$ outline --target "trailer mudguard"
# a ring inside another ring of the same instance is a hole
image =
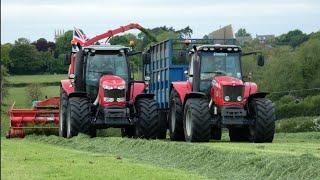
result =
[[[68,96],[69,94],[74,92],[74,86],[72,84],[70,79],[64,79],[66,80],[61,80],[61,86],[63,90],[67,93]]]
[[[184,101],[187,94],[191,92],[192,90],[191,84],[187,81],[183,82],[182,81],[180,82],[172,82],[171,88],[171,92],[173,90],[175,90],[178,94],[182,103],[183,105],[185,101]]]

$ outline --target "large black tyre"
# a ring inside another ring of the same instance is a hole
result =
[[[209,106],[207,100],[200,98],[190,98],[192,99],[188,99],[185,105],[184,112],[184,119],[183,123],[184,127],[184,132],[186,141],[191,142],[207,142],[210,140],[211,134],[211,129],[210,122],[211,116],[209,110]]]
[[[174,141],[184,141],[185,139],[183,125],[183,106],[181,102],[180,98],[178,94],[175,90],[172,90],[170,96],[170,106],[168,120],[169,127],[169,131],[170,139]]]
[[[88,98],[84,97],[71,97],[68,102],[67,113],[66,123],[67,125],[67,138],[71,138],[78,135],[78,133],[82,133],[90,135],[92,137],[96,136],[96,130],[92,127],[91,122],[91,117],[90,103]]]
[[[60,89],[60,99],[59,116],[59,136],[62,137],[66,138],[67,134],[66,127],[66,115],[68,103],[68,99],[67,95],[64,91],[62,87]]]
[[[157,139],[166,139],[167,131],[167,112],[165,111],[161,111],[163,112],[159,112],[159,116],[158,131]]]
[[[275,110],[273,104],[269,99],[263,98],[255,98],[257,99],[253,99],[250,103],[249,115],[254,119],[254,123],[250,127],[250,131],[251,139],[252,141],[257,143],[272,142],[274,137],[275,129]]]
[[[149,98],[140,98],[136,101],[137,119],[135,126],[135,136],[139,138],[154,139],[156,139],[158,135],[159,118],[158,111],[158,106],[157,102],[153,99]]]
[[[247,126],[243,126],[245,127],[229,127],[229,137],[231,142],[241,142],[250,141],[250,136],[249,127]]]

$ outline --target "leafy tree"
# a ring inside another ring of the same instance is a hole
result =
[[[288,33],[280,35],[280,36],[276,38],[276,44],[281,45],[289,45],[294,48],[298,46],[304,42],[308,40],[308,35],[307,35],[300,30],[296,29],[297,30],[289,31]]]
[[[8,93],[7,87],[6,84],[8,83],[7,78],[10,75],[7,73],[7,69],[4,65],[0,65],[2,66],[0,68],[1,68],[0,83],[0,90],[1,88],[0,97],[0,103],[3,104],[3,100],[5,96],[6,97]]]
[[[49,42],[44,38],[39,38],[38,40],[32,43],[36,47],[38,51],[42,51],[44,52],[49,50],[53,50],[55,48],[55,44],[54,42],[50,42],[49,40]]]
[[[24,38],[19,38],[15,43],[11,50],[9,54],[11,61],[10,69],[9,69],[11,73],[18,74],[30,74],[42,72],[43,65],[43,61],[39,58],[39,53],[34,45],[30,44],[30,41]]]
[[[11,62],[9,55],[9,51],[10,52],[12,48],[12,44],[8,43],[7,43],[3,45],[1,45],[1,62],[4,66],[8,66]]]
[[[247,33],[246,29],[244,28],[240,28],[235,34],[236,37],[242,37],[251,36],[251,34]]]
[[[320,87],[320,38],[318,39],[315,38],[308,41],[301,45],[301,47],[299,48],[297,57],[300,62],[302,70],[302,76],[304,80],[305,86],[305,87],[310,88]]]
[[[66,54],[66,53],[71,51],[71,41],[73,36],[73,32],[74,31],[70,30],[66,32],[61,36],[62,37],[57,38],[56,43],[55,54],[57,55],[62,54]]]

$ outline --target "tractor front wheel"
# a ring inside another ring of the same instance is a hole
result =
[[[200,98],[191,98],[193,99],[188,99],[185,105],[184,114],[184,122],[183,120],[184,128],[184,132],[186,141],[191,142],[207,142],[210,140],[211,134],[211,130],[210,123],[211,115],[210,115],[208,102],[204,99]]]
[[[66,117],[68,102],[68,98],[66,94],[62,88],[60,90],[60,99],[59,116],[59,136],[62,137],[66,138],[67,134],[66,127]]]
[[[96,130],[92,127],[91,122],[91,117],[90,103],[88,99],[89,98],[81,97],[71,97],[68,102],[67,111],[67,116],[66,120],[67,128],[67,138],[71,138],[78,135],[78,133],[82,133],[87,134],[91,136],[95,136],[96,134]]]
[[[251,139],[252,141],[257,143],[272,142],[274,137],[275,129],[275,112],[273,104],[270,100],[263,98],[256,98],[258,99],[253,99],[250,104],[249,114],[254,120],[254,124],[249,127],[250,131]]]
[[[136,101],[137,119],[135,126],[135,131],[134,133],[136,137],[141,138],[152,139],[156,139],[158,136],[159,119],[157,102],[153,99],[149,98],[141,98]]]

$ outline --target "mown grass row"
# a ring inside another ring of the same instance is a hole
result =
[[[313,151],[302,151],[296,154],[284,153],[291,148],[298,148],[302,147],[306,144],[299,141],[295,141],[289,146],[282,147],[282,143],[264,144],[256,144],[257,148],[249,148],[245,150],[238,149],[234,147],[248,145],[248,143],[231,143],[225,142],[217,143],[219,148],[214,147],[216,142],[211,142],[211,144],[194,144],[182,142],[171,142],[155,140],[150,140],[130,139],[113,137],[105,138],[91,138],[81,135],[72,139],[64,139],[54,136],[47,137],[43,136],[31,136],[27,137],[28,140],[33,141],[52,144],[79,150],[97,153],[102,153],[118,155],[122,157],[136,160],[138,162],[143,162],[162,167],[171,168],[175,168],[215,179],[266,179],[319,179],[320,175],[320,145],[318,140],[320,140],[320,134],[316,133],[308,133],[307,137],[302,134],[304,141],[309,141],[305,137],[314,139],[307,143],[314,143],[311,147]],[[262,146],[279,147],[274,151],[257,151]],[[280,136],[281,141],[290,141],[296,137],[302,136],[298,134],[293,137]]]

